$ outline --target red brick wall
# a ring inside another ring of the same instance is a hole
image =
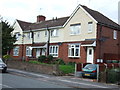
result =
[[[97,40],[96,55],[96,59],[104,59],[104,54],[116,54],[118,56],[119,53],[120,55],[120,50],[119,52],[120,48],[120,44],[119,40],[120,36],[119,37],[118,35],[116,40],[113,39],[113,31],[115,30],[104,26],[103,25],[100,33],[100,25],[98,25],[97,27],[98,29],[97,30]],[[105,41],[101,41],[101,43],[98,39],[102,38],[100,37],[105,37],[106,39]],[[120,32],[117,33],[119,36]]]
[[[84,63],[86,63],[86,48],[84,47],[80,47],[80,57],[78,58],[72,58],[68,57],[68,44],[73,43],[82,43],[80,42],[66,42],[68,43],[63,43],[63,44],[59,46],[59,58],[61,58],[66,62],[74,62],[81,63],[79,62]]]

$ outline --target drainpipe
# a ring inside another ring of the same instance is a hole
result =
[[[99,57],[98,55],[99,59],[99,62],[101,62],[102,56],[102,25],[103,24],[99,23],[100,27],[100,29],[98,33],[98,37],[99,45]]]
[[[50,41],[50,31],[48,27],[48,24],[47,26],[48,35],[47,48],[47,57],[49,55],[49,51]]]
[[[30,27],[30,31],[32,40],[32,47],[34,43],[34,33],[31,29]],[[33,56],[33,48],[32,50],[32,58]]]

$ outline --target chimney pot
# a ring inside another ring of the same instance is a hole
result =
[[[37,18],[37,22],[45,21],[46,17],[42,15],[38,15]]]

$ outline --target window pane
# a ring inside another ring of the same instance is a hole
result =
[[[92,22],[88,22],[88,32],[92,32],[92,24],[93,26]]]
[[[79,23],[79,25],[75,24],[77,25],[71,25],[70,28],[71,31],[70,34],[75,35],[81,34],[80,33],[80,29],[81,27]]]
[[[92,55],[92,49],[89,49],[89,55]]]
[[[71,56],[74,56],[74,48],[72,48],[71,51]]]
[[[79,56],[79,49],[76,49],[75,56]]]

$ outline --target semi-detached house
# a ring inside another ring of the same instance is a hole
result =
[[[13,34],[16,35],[17,41],[13,44],[15,44],[15,48],[11,51],[11,56],[16,59],[21,60],[25,60],[29,57],[33,57],[36,58],[40,56],[41,55],[47,55],[47,52],[54,57],[63,59],[66,62],[73,62],[90,63],[103,62],[107,62],[107,60],[120,60],[120,26],[102,14],[87,7],[82,5],[78,5],[71,15],[67,17],[57,18],[50,20],[46,20],[45,21],[46,17],[41,15],[37,16],[37,21],[36,23],[32,23],[19,20],[17,20],[14,24],[14,29]],[[49,50],[48,47],[48,42],[49,44]]]

